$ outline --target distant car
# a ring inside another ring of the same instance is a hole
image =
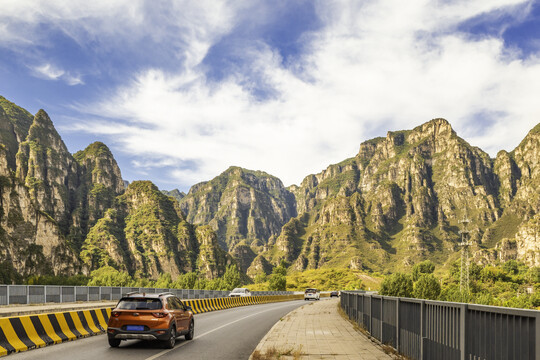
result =
[[[245,288],[234,288],[229,295],[229,297],[244,297],[251,296],[249,289]]]
[[[191,307],[185,305],[180,299],[169,292],[157,294],[131,293],[121,298],[116,306],[112,311],[109,319],[107,332],[109,345],[113,347],[118,347],[122,340],[134,339],[147,340],[160,340],[166,348],[173,348],[179,335],[184,335],[186,340],[192,340],[194,336],[194,321]]]
[[[304,300],[320,300],[320,294],[318,290],[314,288],[309,288],[305,290],[304,296]]]
[[[335,297],[333,296],[338,297],[339,297],[339,292],[337,291],[331,291],[330,296],[331,297]]]

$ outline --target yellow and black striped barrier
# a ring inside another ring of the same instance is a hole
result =
[[[76,339],[82,337],[99,334],[107,330],[107,324],[111,311],[110,307],[101,309],[85,310],[33,315],[20,316],[4,318],[0,318],[0,356],[6,355],[12,352],[18,352]]]
[[[242,306],[275,302],[303,299],[303,293],[298,295],[284,295],[262,296],[236,297],[204,299],[182,300],[184,303],[192,308],[194,314]]]
[[[107,325],[112,308],[97,309],[19,316],[0,318],[0,357],[13,352],[18,352],[72,340],[83,337],[100,334],[107,330]],[[294,300],[303,299],[303,294],[296,295],[259,296],[182,300],[186,305],[190,306],[195,314],[242,306]]]

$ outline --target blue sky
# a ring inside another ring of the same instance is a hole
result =
[[[402,1],[143,1],[133,0],[105,1],[53,0],[45,2],[4,0],[0,17],[0,94],[35,114],[41,107],[48,112],[72,153],[99,139],[111,148],[126,180],[151,179],[161,188],[187,191],[192,184],[211,179],[232,165],[268,172],[282,179],[285,185],[299,184],[305,176],[356,154],[361,142],[392,130],[409,129],[436,117],[447,118],[461,137],[495,156],[499,149],[512,150],[540,119],[540,3],[516,0],[460,1],[410,1],[405,8]]]

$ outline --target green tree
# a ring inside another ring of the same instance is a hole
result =
[[[267,276],[265,272],[263,271],[262,271],[258,273],[257,274],[254,279],[254,282],[257,284],[263,283],[267,281]]]
[[[433,300],[437,299],[441,291],[441,287],[439,282],[437,278],[432,274],[422,274],[418,280],[414,284],[414,289],[413,294],[415,298],[417,298]]]
[[[21,284],[22,282],[22,278],[13,267],[10,261],[6,260],[0,263],[0,283],[3,284]],[[1,227],[0,231],[2,231]]]
[[[197,273],[192,272],[187,273],[182,275],[179,275],[177,279],[173,284],[174,288],[181,289],[195,289],[197,283],[198,277]]]
[[[223,279],[224,278],[215,278],[217,279],[207,280],[205,284],[204,289],[209,290],[231,290],[233,289],[228,289]]]
[[[286,289],[287,282],[286,277],[280,274],[272,274],[270,277],[269,281],[269,285],[268,287],[270,291],[285,291]]]
[[[386,277],[381,284],[379,294],[389,296],[404,297],[412,297],[413,293],[413,283],[411,275],[406,274],[398,272]]]
[[[418,281],[422,274],[431,274],[435,271],[435,266],[430,260],[426,260],[424,261],[414,265],[412,269],[412,270],[413,281]]]
[[[283,260],[279,266],[274,268],[270,277],[269,282],[269,291],[285,291],[287,284],[286,275],[287,271],[286,268],[286,264]]]
[[[92,271],[90,276],[91,280],[88,282],[88,286],[128,286],[132,283],[132,279],[127,272],[123,272],[116,269],[110,266],[106,266],[93,271]]]
[[[239,286],[241,282],[240,277],[241,279],[241,275],[239,270],[236,264],[232,264],[227,266],[226,270],[222,278],[222,286],[225,288],[222,290],[229,290],[229,291]]]
[[[510,261],[506,261],[503,265],[503,269],[506,273],[510,275],[514,275],[518,274],[519,268],[518,262],[515,260],[508,260]]]
[[[528,271],[526,275],[526,279],[531,283],[533,283],[540,284],[540,267],[531,267]]]
[[[172,277],[170,273],[162,273],[157,280],[154,285],[155,288],[168,289],[172,288],[173,284]]]

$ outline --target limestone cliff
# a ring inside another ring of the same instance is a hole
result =
[[[64,237],[69,221],[69,190],[77,187],[77,173],[72,166],[72,158],[60,159],[64,154],[65,147],[55,131],[49,134],[51,123],[47,115],[41,111],[33,118],[29,113],[3,98],[0,98],[0,137],[3,141],[0,145],[0,262],[5,268],[9,268],[22,277],[39,274],[74,274],[81,270],[76,250]]]
[[[182,209],[187,215],[188,221],[197,224],[208,224],[216,231],[220,245],[225,249],[231,250],[237,245],[242,242],[250,246],[266,244],[271,236],[279,234],[281,228],[291,217],[296,216],[295,204],[293,195],[283,187],[282,182],[278,179],[261,171],[251,171],[236,167],[231,167],[211,181],[195,185],[190,190],[187,196],[182,199],[180,203]]]
[[[13,267],[20,276],[50,274],[72,275],[85,270],[79,258],[80,247],[91,225],[101,218],[115,196],[123,192],[123,183],[119,169],[110,152],[103,144],[94,144],[78,154],[77,160],[70,154],[47,113],[41,109],[35,116],[0,96],[0,133],[1,145],[0,164],[1,208],[0,217],[2,244],[0,251],[1,262]]]
[[[221,275],[232,261],[251,276],[271,272],[271,267],[284,259],[293,269],[300,270],[330,266],[385,271],[405,268],[423,259],[430,259],[440,265],[459,257],[459,220],[468,216],[475,261],[486,264],[496,260],[518,259],[532,266],[540,266],[539,226],[540,222],[540,124],[533,128],[514,151],[500,151],[495,159],[459,137],[445,119],[434,119],[411,130],[388,132],[386,136],[363,142],[355,156],[328,167],[320,173],[306,176],[300,185],[284,188],[280,180],[264,172],[232,167],[210,181],[194,185],[187,195],[178,191],[161,192],[149,181],[137,181],[127,186],[112,154],[105,144],[97,142],[71,156],[46,111],[40,110],[35,116],[0,96],[0,276],[8,281],[29,275],[86,273],[103,265],[110,265],[136,275],[155,278],[165,271],[175,276],[183,272],[198,271],[211,279]]]
[[[208,279],[214,279],[221,276],[225,273],[226,266],[233,263],[232,257],[218,245],[218,240],[216,234],[210,226],[198,226],[196,229],[196,234],[199,250],[197,261],[197,268],[198,272],[204,275]]]
[[[208,227],[196,227],[188,223],[180,209],[176,200],[161,193],[155,185],[148,181],[135,181],[130,184],[124,193],[116,198],[113,205],[91,229],[83,244],[81,258],[91,271],[105,265],[125,270],[137,277],[156,279],[163,273],[170,273],[174,278],[184,272],[199,271],[210,279],[214,278],[223,274],[227,265],[232,261],[218,245],[215,233]]]
[[[198,228],[187,222],[174,197],[181,198],[182,194],[177,191],[164,195],[149,181],[135,181],[127,189],[115,159],[107,146],[99,141],[71,156],[46,111],[41,110],[34,116],[0,96],[0,277],[6,281],[18,281],[30,275],[71,275],[89,272],[102,266],[109,265],[135,275],[156,279],[164,272],[172,273],[173,277],[185,272],[200,271],[211,279],[223,274],[227,265],[234,260],[218,246],[216,234],[209,228]]]
[[[105,215],[105,211],[113,205],[115,197],[123,193],[125,189],[120,170],[112,154],[107,146],[100,142],[95,142],[85,149],[74,154],[74,158],[79,166],[79,176],[80,184],[75,193],[75,202],[76,206],[72,213],[72,220],[73,224],[70,233],[76,244],[80,246],[92,226],[101,218]]]
[[[493,247],[507,235],[515,240],[521,250],[515,252],[515,258],[534,264],[538,253],[534,232],[535,217],[538,212],[538,125],[512,153],[501,152],[495,160],[479,149],[470,145],[458,136],[445,119],[434,119],[412,130],[389,132],[385,138],[378,138],[362,143],[357,156],[329,167],[321,173],[307,176],[300,185],[290,188],[296,198],[299,216],[294,226],[285,225],[275,247],[267,253],[274,263],[282,259],[291,261],[295,269],[317,268],[325,265],[359,267],[377,270],[406,267],[427,257],[441,264],[456,257],[457,250],[459,218],[470,217],[471,238],[476,244],[476,250]]]

